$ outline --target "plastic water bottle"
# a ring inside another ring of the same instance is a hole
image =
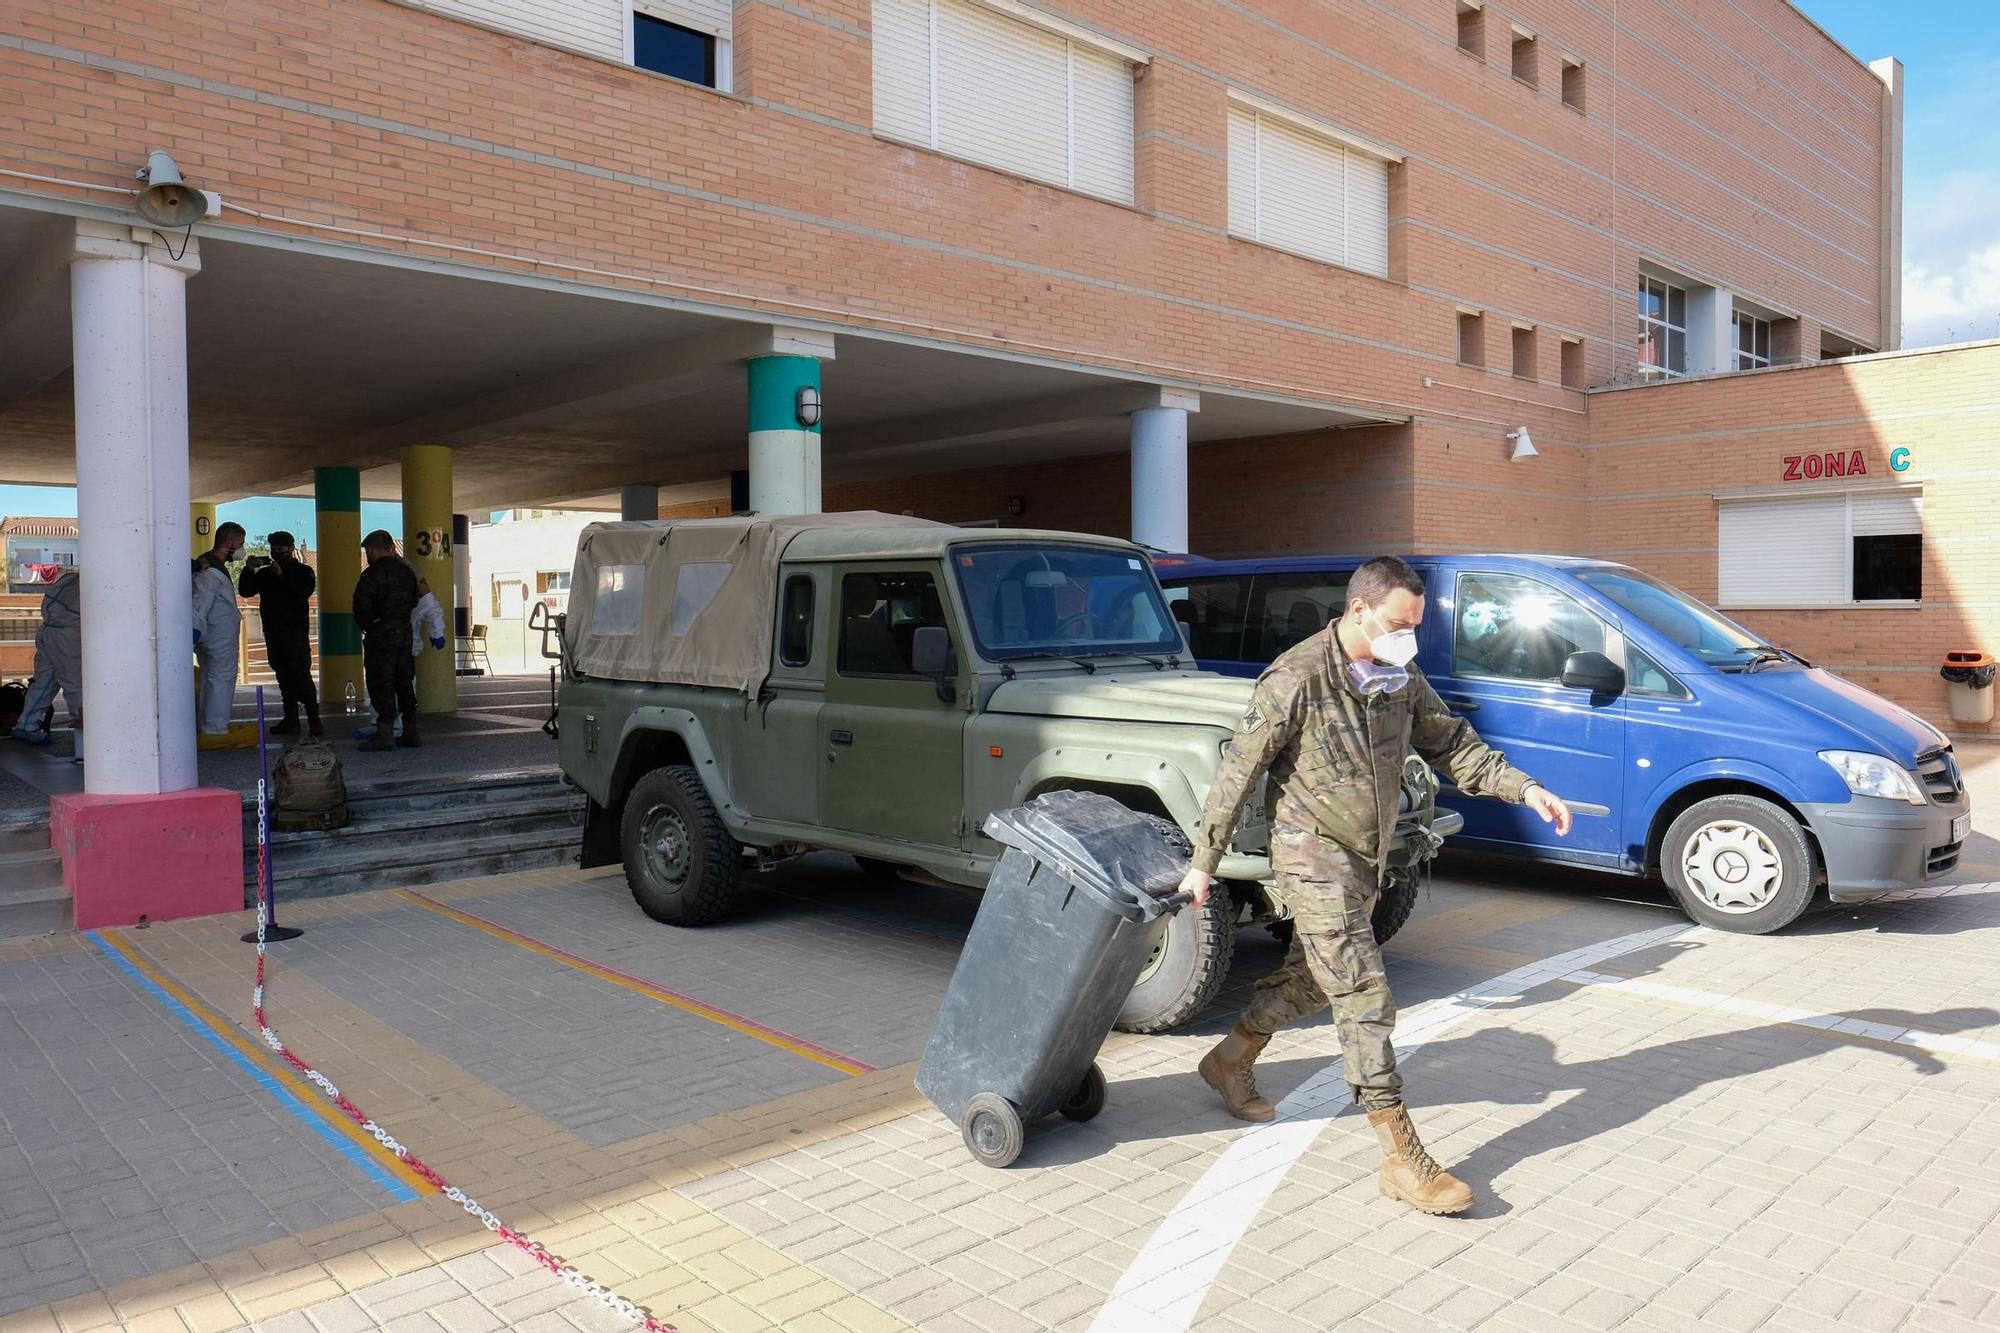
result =
[[[349,680],[344,687],[344,712],[350,715],[355,713],[357,708],[357,695],[356,688],[353,682]]]

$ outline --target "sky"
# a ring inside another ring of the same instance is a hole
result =
[[[1892,54],[1905,66],[1904,253],[1904,347],[2000,337],[2000,4],[1992,0],[1919,0],[1910,4],[1883,0],[1794,0],[1802,10],[1865,63]],[[285,528],[307,542],[313,530],[312,504],[304,500],[252,499],[221,506],[220,518],[242,522],[253,541],[274,528]],[[0,486],[0,514],[70,516],[76,512],[73,489]],[[371,503],[363,505],[363,527],[401,532],[400,505]]]
[[[1798,7],[1864,62],[1893,55],[1904,63],[1904,346],[1911,347],[2000,336],[2000,7],[1991,0],[1919,0],[1909,4],[1884,0],[1797,0]]]

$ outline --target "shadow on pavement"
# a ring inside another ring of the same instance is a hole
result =
[[[1478,1073],[1467,1073],[1476,1097],[1510,1105],[1539,1105],[1555,1094],[1574,1091],[1578,1094],[1481,1146],[1450,1169],[1479,1193],[1482,1201],[1471,1216],[1493,1216],[1506,1211],[1506,1202],[1495,1194],[1492,1179],[1516,1164],[1622,1128],[1713,1083],[1772,1070],[1822,1054],[1832,1046],[1848,1045],[1903,1058],[1924,1076],[1944,1072],[1949,1066],[1934,1053],[1824,1029],[1801,1029],[1797,1023],[1778,1023],[1659,1044],[1597,1060],[1564,1063],[1547,1037],[1502,1028],[1433,1043],[1424,1049],[1425,1065],[1457,1063],[1471,1070],[1506,1070],[1506,1076],[1481,1087]],[[1829,1013],[1830,1020],[1851,1019],[1936,1034],[1959,1033],[2000,1021],[2000,1013],[1990,1008],[1960,1007],[1929,1013],[1870,1008]]]

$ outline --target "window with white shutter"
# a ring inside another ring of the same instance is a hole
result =
[[[1718,512],[1718,602],[1724,607],[1805,607],[1920,600],[1921,596],[1922,526],[1920,487],[1801,496],[1775,496],[1720,500]]]
[[[1133,62],[1123,55],[965,0],[874,0],[874,127],[879,134],[1024,176],[1128,204],[1133,200]]]
[[[1234,236],[1386,278],[1388,271],[1388,210],[1390,161],[1253,107],[1233,102],[1229,111],[1229,230]]]

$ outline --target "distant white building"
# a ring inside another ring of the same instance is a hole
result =
[[[618,517],[615,513],[563,510],[510,510],[495,515],[495,522],[473,525],[468,543],[471,572],[471,622],[487,626],[486,643],[493,670],[500,674],[542,670],[547,664],[540,654],[540,639],[527,630],[527,621],[537,603],[559,612],[567,607],[569,583],[578,538],[588,524]]]
[[[4,540],[7,591],[17,593],[36,593],[60,576],[62,570],[77,565],[80,543],[78,523],[74,517],[21,517],[0,518],[0,540]]]

